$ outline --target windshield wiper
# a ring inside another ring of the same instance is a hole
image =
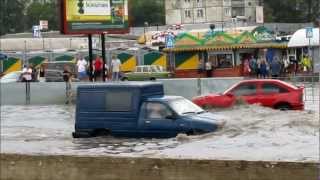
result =
[[[190,112],[184,112],[181,114],[193,114],[197,112],[192,111],[188,111]]]
[[[207,112],[205,111],[201,111],[197,112],[197,114],[201,114]]]

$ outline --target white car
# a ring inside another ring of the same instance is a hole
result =
[[[13,71],[15,72],[11,72],[5,75],[0,79],[0,83],[7,83],[18,82],[20,81],[20,77],[22,73],[22,71]]]

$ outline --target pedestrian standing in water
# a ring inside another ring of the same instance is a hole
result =
[[[25,82],[26,84],[26,103],[29,104],[30,104],[31,94],[30,83],[32,80],[32,67],[31,65],[28,67],[25,65],[22,71],[22,82]]]
[[[71,71],[69,66],[65,65],[64,67],[63,76],[63,80],[65,81],[66,85],[66,102],[64,103],[69,104],[71,101],[71,87],[72,77],[73,75]]]

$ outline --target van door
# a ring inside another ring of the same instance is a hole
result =
[[[160,102],[145,102],[141,107],[141,109],[139,119],[139,125],[140,131],[144,136],[163,137],[171,137],[176,135],[181,131],[180,126],[178,126],[177,122],[178,121],[173,118],[174,114],[172,110],[165,104]]]

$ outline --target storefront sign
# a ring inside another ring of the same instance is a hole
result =
[[[166,37],[166,48],[173,48],[174,46],[174,37],[175,39],[174,35],[170,34],[169,33]]]
[[[313,28],[311,27],[307,27],[306,30],[306,38],[313,38]]]
[[[40,38],[41,36],[41,30],[40,26],[36,25],[38,26],[33,26],[32,30],[33,28],[33,37],[36,38]]]
[[[48,21],[46,20],[40,20],[39,25],[40,25],[40,29],[43,30],[47,30],[48,28]]]
[[[63,19],[62,30],[61,28],[62,33],[67,34],[99,34],[107,32],[110,33],[128,33],[129,29],[128,12],[128,0],[61,0],[61,11]]]
[[[264,23],[264,11],[263,6],[257,6],[256,9],[256,23],[262,23],[260,24]]]

